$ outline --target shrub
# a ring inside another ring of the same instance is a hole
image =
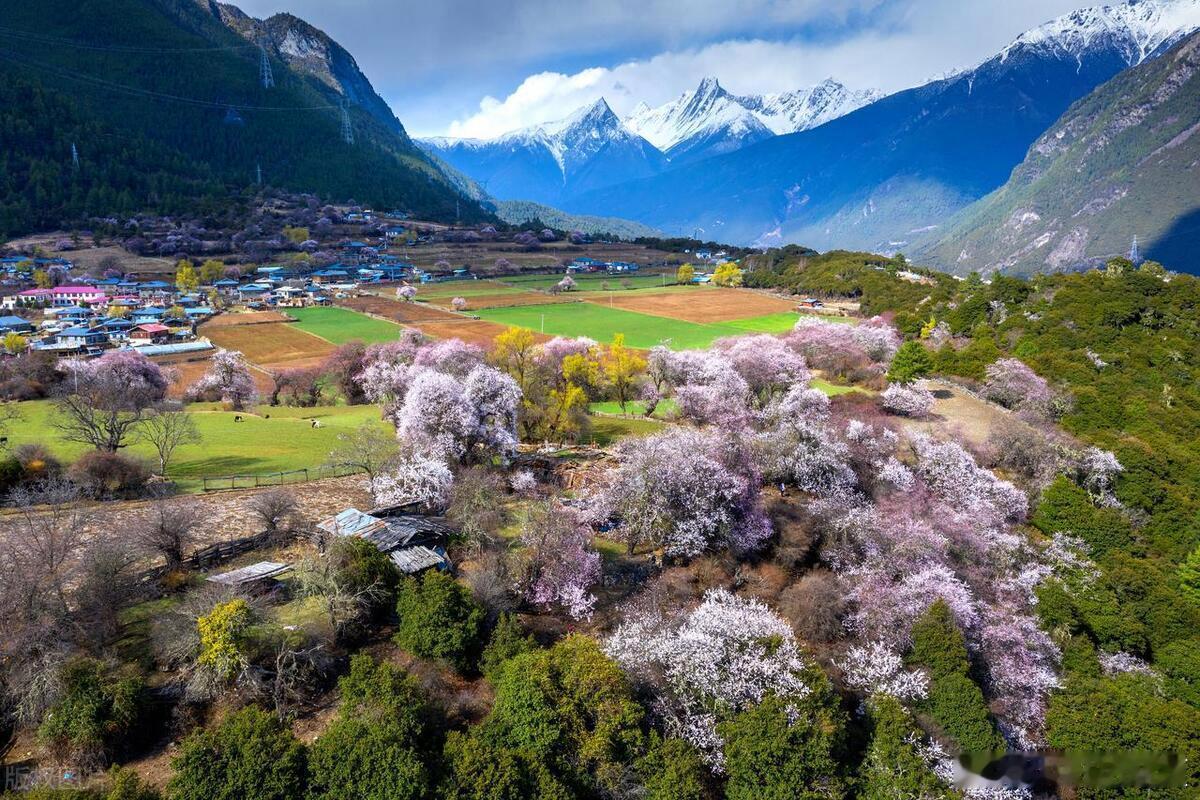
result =
[[[566,784],[582,788],[584,797],[599,794],[598,789],[615,787],[624,777],[624,768],[643,747],[641,727],[644,715],[621,668],[602,653],[592,638],[572,634],[549,649],[522,654],[513,659],[496,679],[494,706],[481,732],[499,745],[519,750]]]
[[[111,672],[101,662],[91,659],[77,659],[63,667],[60,678],[63,688],[63,698],[49,711],[38,733],[59,755],[85,766],[103,763],[125,736],[133,730],[143,710],[144,698],[144,683],[140,677],[130,672]]]
[[[1031,520],[1035,526],[1049,535],[1068,532],[1086,542],[1093,556],[1102,556],[1112,550],[1127,550],[1132,542],[1133,534],[1132,526],[1120,510],[1115,508],[1098,508],[1093,504],[1086,491],[1061,475],[1044,492]]]
[[[455,732],[448,737],[444,752],[445,778],[440,790],[442,800],[525,800],[529,798],[566,798],[575,796],[549,772],[546,766],[524,752],[494,743],[476,729],[467,734]]]
[[[418,800],[429,795],[431,780],[425,757],[415,749],[416,742],[402,723],[387,719],[371,718],[356,719],[343,717],[336,720],[312,746],[309,757],[310,777],[310,799],[315,800]]]
[[[675,738],[661,739],[654,733],[647,753],[636,765],[645,790],[643,797],[647,800],[701,800],[714,796],[708,781],[708,772],[697,750],[686,740]]]
[[[766,697],[761,704],[742,712],[718,728],[725,741],[725,770],[728,776],[726,797],[732,800],[823,800],[845,796],[845,786],[839,763],[844,737],[843,722],[834,704],[816,692],[799,701],[789,701],[773,696]],[[791,707],[799,707],[795,714]]]
[[[954,620],[953,613],[944,601],[938,599],[912,627],[913,646],[908,660],[910,664],[927,668],[930,678],[929,693],[920,708],[934,720],[944,733],[949,745],[963,753],[990,753],[1003,748],[1003,742],[990,719],[982,692],[970,675],[970,665],[964,636]]]
[[[53,478],[61,475],[63,468],[61,462],[51,454],[47,448],[38,444],[27,444],[16,447],[13,451],[13,456],[19,463],[23,471],[22,480],[30,481]]]
[[[371,610],[375,615],[394,605],[396,590],[399,583],[399,573],[390,558],[369,541],[352,537],[342,537],[334,541],[329,547],[328,556],[331,565],[347,588],[356,592],[375,587],[371,603]]]
[[[175,773],[168,786],[168,795],[173,800],[294,800],[305,795],[305,749],[277,718],[252,705],[232,714],[217,726],[197,731],[184,742],[180,753],[173,763]]]
[[[79,458],[68,470],[68,478],[76,484],[85,495],[98,499],[112,497],[134,497],[143,490],[151,475],[151,470],[143,461],[112,452],[92,451]]]
[[[484,612],[471,596],[470,592],[448,575],[435,571],[427,571],[422,578],[407,578],[401,583],[396,606],[400,621],[395,638],[399,646],[419,656],[444,660],[460,671],[466,671],[474,665],[481,643]]]
[[[487,645],[484,649],[480,661],[480,672],[490,678],[494,678],[496,672],[506,661],[519,655],[537,649],[533,638],[525,632],[518,619],[513,614],[504,613],[500,617]]]
[[[869,800],[883,800],[887,798],[944,798],[948,800],[954,796],[933,772],[913,742],[920,742],[920,733],[907,712],[896,698],[885,695],[876,695],[868,702],[869,720],[873,729],[869,748],[861,767],[859,797]]]

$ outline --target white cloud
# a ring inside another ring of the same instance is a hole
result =
[[[1001,48],[1022,32],[1076,6],[1069,0],[1018,0],[961,4],[947,0],[931,0],[907,7],[883,29],[870,28],[834,41],[742,39],[729,39],[693,48],[676,48],[647,59],[629,60],[612,67],[594,67],[571,73],[544,71],[527,76],[506,98],[484,97],[476,111],[449,122],[445,132],[456,137],[492,138],[512,130],[562,117],[603,96],[620,116],[628,113],[639,101],[657,105],[693,88],[704,76],[716,76],[734,94],[786,91],[812,85],[830,76],[854,88],[879,88],[889,92],[917,85],[936,74],[978,62]]]

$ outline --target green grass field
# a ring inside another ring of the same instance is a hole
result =
[[[260,407],[253,413],[242,413],[244,422],[234,422],[235,413],[221,410],[214,404],[196,404],[189,407],[202,437],[201,443],[180,446],[168,471],[186,492],[198,490],[204,477],[219,477],[237,474],[258,474],[318,467],[326,462],[329,453],[337,444],[337,435],[367,423],[379,426],[382,431],[391,427],[381,419],[378,407],[370,405],[305,408],[281,407]],[[35,443],[46,445],[63,462],[72,461],[89,449],[86,445],[63,441],[52,424],[53,407],[50,401],[29,401],[18,404],[23,417],[8,427],[9,447]],[[154,461],[154,449],[147,443],[133,443],[123,452]],[[311,428],[311,418],[320,418],[322,428]]]
[[[674,273],[666,274],[665,279],[662,274],[656,273],[639,274],[631,275],[586,274],[572,276],[576,283],[577,291],[599,291],[604,283],[614,291],[624,289],[623,283],[628,282],[630,289],[641,289],[674,284]],[[560,282],[564,276],[560,275],[534,275],[507,277],[498,280],[504,283],[524,289],[546,289]]]
[[[310,307],[304,308],[288,309],[288,313],[299,320],[292,325],[302,330],[338,345],[357,339],[369,344],[392,341],[398,338],[402,325],[370,317],[352,310],[335,307]]]
[[[742,327],[729,323],[703,324],[650,315],[589,303],[570,303],[485,309],[476,312],[481,318],[504,324],[562,336],[585,336],[601,342],[610,342],[615,334],[623,332],[627,346],[645,349],[664,343],[675,349],[691,349],[708,347],[716,339],[728,336],[742,335],[756,329],[745,326],[758,323],[765,332],[783,332],[790,328],[779,314],[737,321]]]

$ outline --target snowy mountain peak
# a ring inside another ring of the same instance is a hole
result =
[[[1120,4],[1087,8],[1064,15],[1022,34],[999,54],[1001,63],[1021,51],[1048,52],[1078,57],[1087,51],[1099,48],[1112,48],[1119,52],[1129,65],[1139,64],[1176,43],[1185,36],[1200,29],[1200,0],[1128,0]]]

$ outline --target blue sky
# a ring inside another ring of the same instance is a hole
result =
[[[512,0],[428,0],[403,4],[388,0],[234,0],[248,13],[260,17],[287,10],[324,30],[345,46],[412,134],[493,137],[508,130],[560,117],[602,96],[622,115],[642,100],[656,106],[695,86],[706,75],[716,76],[727,89],[741,94],[799,89],[831,76],[854,88],[902,89],[947,71],[979,62],[1027,29],[1088,3],[1078,0],[690,0]]]

